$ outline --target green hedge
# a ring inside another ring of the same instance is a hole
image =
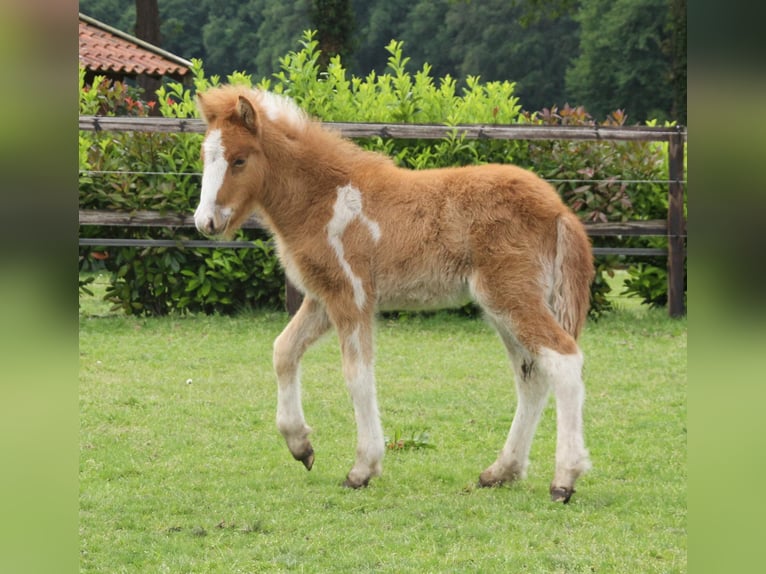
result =
[[[318,66],[319,52],[312,32],[305,33],[301,49],[281,58],[281,72],[254,84],[250,76],[238,72],[226,78],[227,83],[253,85],[290,96],[309,113],[326,121],[432,123],[454,125],[463,123],[506,124],[521,123],[583,125],[591,122],[582,108],[553,109],[534,114],[523,112],[511,82],[484,82],[470,76],[460,90],[454,77],[432,78],[427,65],[415,73],[408,72],[401,42],[392,41],[386,48],[390,54],[387,74],[350,77],[337,56],[323,72]],[[636,142],[605,142],[468,140],[453,136],[438,140],[396,140],[377,137],[357,140],[360,145],[392,156],[400,165],[416,169],[486,163],[514,163],[531,169],[554,182],[562,196],[584,220],[601,221],[665,218],[668,193],[663,183],[620,184],[616,180],[667,180],[666,149],[664,145]],[[273,308],[283,306],[283,278],[270,242],[261,231],[240,231],[238,237],[255,242],[255,249],[102,248],[80,249],[80,270],[103,266],[112,275],[106,297],[128,313],[158,315],[174,312],[234,313],[244,308]],[[142,209],[192,213],[198,200],[201,168],[199,156],[200,134],[124,133],[79,132],[80,174],[79,198],[81,208],[133,211]],[[98,77],[91,86],[84,85],[84,70],[80,70],[80,115],[147,115],[154,109],[164,117],[187,118],[197,116],[192,93],[222,83],[219,77],[206,78],[201,62],[193,61],[193,89],[172,82],[158,90],[156,101],[144,101],[136,90]],[[81,235],[139,238],[195,238],[193,230],[82,227]],[[609,288],[603,277],[619,264],[632,263],[627,258],[599,258],[599,272],[593,286],[592,316],[609,309],[605,296]],[[643,296],[641,277],[658,274],[644,264],[633,272],[632,289]],[[655,280],[645,299],[649,303],[660,301],[659,282]],[[615,111],[607,123],[623,124],[625,116]],[[626,245],[625,240],[598,240],[598,245]]]

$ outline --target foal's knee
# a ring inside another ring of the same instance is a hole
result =
[[[296,361],[290,345],[285,335],[280,335],[275,340],[273,346],[273,365],[278,378],[288,375],[295,371],[296,365]]]
[[[535,367],[537,368],[541,376],[545,378],[555,392],[568,387],[574,387],[578,388],[582,387],[582,378],[583,356],[578,347],[573,353],[563,353],[547,348],[542,348],[538,353]]]

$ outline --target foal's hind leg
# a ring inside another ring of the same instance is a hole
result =
[[[590,468],[589,455],[584,445],[582,412],[584,400],[584,386],[582,380],[582,355],[573,338],[560,328],[553,318],[544,313],[529,321],[514,334],[509,322],[494,320],[514,363],[518,393],[518,405],[506,443],[496,462],[480,475],[480,484],[485,487],[524,477],[532,439],[550,388],[556,398],[557,426],[556,470],[550,488],[551,500],[567,503],[572,496],[576,479]],[[516,321],[523,320],[524,312],[515,314]]]
[[[494,322],[513,360],[519,392],[519,404],[506,444],[496,462],[481,474],[480,484],[487,486],[512,480],[523,475],[532,438],[548,392],[552,388],[556,400],[557,424],[556,470],[550,487],[551,499],[567,503],[573,493],[576,479],[590,468],[589,455],[584,445],[582,412],[584,400],[584,386],[582,380],[582,355],[574,339],[557,322],[542,298],[532,294],[533,288],[521,282],[515,286],[512,279],[506,280],[506,286],[516,287],[504,293],[492,291],[496,284],[489,285],[478,276],[472,285],[477,298]],[[507,296],[508,292],[517,293],[516,297]]]
[[[328,330],[331,326],[324,308],[317,301],[307,297],[292,320],[274,342],[274,365],[278,381],[277,427],[285,439],[289,449],[295,459],[301,461],[310,471],[314,461],[314,452],[308,437],[311,430],[306,424],[301,402],[299,364],[301,358],[309,346]]]
[[[545,406],[549,392],[549,386],[546,380],[538,376],[532,357],[523,349],[510,331],[507,325],[500,321],[494,320],[495,325],[507,350],[515,372],[515,381],[517,392],[517,407],[506,442],[496,461],[480,475],[480,486],[492,486],[513,481],[525,477],[532,442],[541,414]]]
[[[589,456],[584,444],[582,413],[585,393],[582,378],[583,357],[579,349],[574,353],[563,353],[547,348],[539,350],[538,359],[542,375],[548,378],[553,388],[556,399],[557,427],[556,469],[550,488],[551,500],[567,503],[574,492],[574,485],[577,478],[591,467]]]

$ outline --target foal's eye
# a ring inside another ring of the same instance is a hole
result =
[[[240,167],[244,166],[245,162],[245,159],[241,158],[236,158],[238,159],[233,160],[232,165],[234,167]]]

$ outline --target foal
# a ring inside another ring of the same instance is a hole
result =
[[[373,323],[375,310],[439,308],[463,304],[472,297],[479,304],[503,341],[515,371],[518,405],[505,445],[494,463],[480,474],[480,486],[493,486],[525,476],[532,438],[551,389],[557,404],[556,468],[550,490],[553,501],[569,502],[577,478],[591,466],[584,444],[582,414],[584,391],[581,375],[583,358],[576,341],[589,307],[589,286],[594,274],[590,243],[580,222],[549,185],[527,170],[506,164],[414,171],[396,167],[388,157],[363,150],[307,117],[291,99],[268,92],[228,86],[198,94],[198,106],[208,128],[201,150],[204,164],[200,202],[195,214],[195,226],[205,235],[230,237],[251,214],[257,214],[273,234],[286,276],[306,296],[299,310],[274,343],[274,365],[278,382],[277,425],[292,455],[310,470],[315,459],[300,399],[299,362],[306,349],[333,326],[339,335],[344,377],[353,402],[358,433],[357,456],[344,484],[357,489],[382,472],[384,441],[376,397],[373,361]]]

